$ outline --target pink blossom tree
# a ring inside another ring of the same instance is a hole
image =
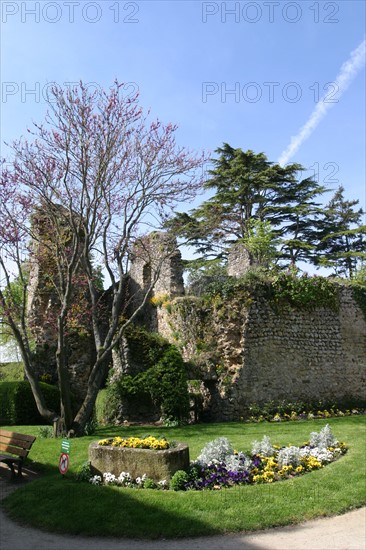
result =
[[[126,293],[130,257],[133,244],[153,228],[161,227],[178,203],[194,198],[202,184],[204,155],[196,155],[177,145],[175,138],[176,126],[162,124],[159,120],[151,121],[149,113],[144,114],[138,103],[138,95],[125,99],[121,94],[122,85],[116,82],[110,91],[90,93],[82,83],[73,90],[55,87],[49,97],[47,115],[43,124],[34,124],[29,140],[21,139],[10,144],[12,155],[4,164],[0,187],[0,239],[1,251],[0,260],[3,276],[0,287],[0,314],[12,331],[20,349],[26,373],[40,414],[49,421],[54,421],[58,415],[47,409],[35,371],[35,356],[32,348],[30,320],[27,311],[27,292],[28,280],[25,270],[41,256],[50,260],[50,267],[47,280],[57,297],[47,320],[52,324],[56,335],[55,355],[61,399],[61,424],[68,432],[81,433],[91,416],[98,392],[107,372],[111,352],[146,302],[158,278],[159,270],[155,271],[148,288],[143,289],[143,296],[133,309]],[[89,326],[96,350],[95,363],[91,365],[85,398],[75,416],[72,411],[66,349],[70,319],[73,315],[73,304],[76,290],[82,285],[87,295]],[[100,306],[101,292],[95,277],[94,262],[101,264],[110,282],[108,312]],[[20,300],[12,295],[12,282],[15,277],[22,283],[23,292]],[[131,309],[126,317],[127,303]]]

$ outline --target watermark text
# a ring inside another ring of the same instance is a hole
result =
[[[113,2],[77,1],[51,1],[47,2],[15,1],[5,1],[1,3],[1,22],[5,23],[16,20],[22,23],[46,23],[55,24],[61,21],[72,23],[76,23],[82,21],[92,24],[96,24],[103,19],[115,23],[139,23],[138,15],[139,13],[139,4],[135,2],[125,2],[117,0]]]

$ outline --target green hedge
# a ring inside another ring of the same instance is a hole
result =
[[[109,418],[109,409],[108,404],[109,400],[108,389],[101,389],[98,394],[95,405],[95,419],[99,425],[104,425],[108,424]]]
[[[0,424],[7,425],[34,425],[45,424],[45,422],[38,412],[29,382],[24,381],[16,382],[0,382]],[[45,400],[47,407],[59,414],[60,404],[60,395],[57,387],[41,382],[40,384]]]
[[[24,370],[23,363],[19,362],[7,362],[5,363],[0,363],[0,381],[6,382],[7,381],[24,381]]]

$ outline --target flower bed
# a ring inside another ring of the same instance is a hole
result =
[[[121,478],[121,484],[144,477],[150,479],[157,483],[161,481],[169,481],[176,471],[188,469],[189,465],[189,450],[187,445],[180,443],[173,446],[164,438],[159,439],[149,436],[142,438],[123,438],[119,437],[107,439],[92,443],[89,447],[89,457],[91,469],[94,475],[102,479],[105,473],[114,476],[113,480]]]
[[[315,432],[310,434],[310,440],[299,447],[294,446],[280,447],[271,443],[270,439],[266,436],[260,441],[254,441],[250,453],[235,451],[227,438],[221,437],[207,444],[202,450],[196,461],[189,463],[188,446],[180,444],[172,448],[166,440],[157,440],[153,438],[113,438],[90,444],[89,453],[91,469],[86,477],[93,484],[112,484],[128,487],[185,490],[219,489],[244,484],[270,483],[301,475],[313,470],[319,469],[336,460],[347,452],[347,446],[343,442],[338,442],[332,433],[330,428],[327,424],[319,433]],[[169,445],[163,450],[153,450],[159,441],[161,445]],[[149,448],[141,447],[150,444]]]
[[[318,402],[317,406],[302,402],[284,402],[280,404],[276,404],[272,402],[265,403],[260,405],[254,404],[249,405],[247,412],[241,420],[245,422],[253,422],[258,423],[267,421],[272,422],[303,421],[323,418],[324,419],[339,417],[352,416],[366,414],[365,403],[359,405],[361,406],[346,408],[339,408],[334,405],[324,409],[324,404]]]
[[[218,489],[238,484],[263,483],[269,483],[304,474],[310,471],[322,468],[327,464],[336,460],[347,451],[347,447],[344,443],[338,442],[327,425],[319,433],[315,432],[310,434],[310,441],[299,447],[292,446],[280,447],[271,443],[270,439],[266,436],[260,441],[253,442],[250,454],[235,451],[226,438],[219,438],[205,446],[197,460],[191,463],[185,482],[179,488],[184,489]]]

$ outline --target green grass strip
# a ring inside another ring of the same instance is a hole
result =
[[[60,440],[37,438],[30,455],[33,461],[32,468],[37,468],[44,473],[40,479],[17,490],[4,501],[4,506],[11,517],[24,523],[54,532],[80,535],[154,539],[158,538],[187,537],[220,534],[245,530],[259,530],[271,527],[292,524],[317,517],[338,514],[366,504],[365,469],[366,417],[360,416],[299,422],[250,424],[236,423],[204,424],[173,428],[139,427],[100,428],[95,435],[73,440],[70,458],[70,470],[64,480],[58,472],[57,465],[60,452]],[[102,487],[76,482],[73,475],[81,464],[87,460],[88,445],[91,441],[116,435],[126,436],[163,435],[169,440],[173,439],[187,443],[190,448],[191,459],[196,458],[204,445],[216,437],[227,436],[237,450],[249,450],[252,441],[268,435],[273,443],[300,445],[308,439],[311,431],[318,431],[329,422],[335,436],[349,445],[347,454],[324,468],[293,479],[262,485],[240,486],[216,491],[182,492],[128,489],[110,486]],[[20,426],[13,430],[37,435],[37,428]]]

